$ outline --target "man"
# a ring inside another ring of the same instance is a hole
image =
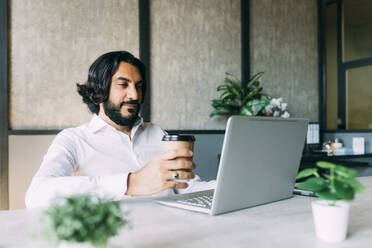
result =
[[[163,152],[162,148],[161,139],[164,134],[163,130],[159,127],[143,121],[139,114],[146,90],[146,84],[145,67],[142,62],[126,51],[117,51],[104,54],[97,59],[91,66],[88,73],[88,79],[85,84],[77,85],[79,93],[93,114],[91,121],[79,127],[66,129],[59,133],[51,145],[26,194],[26,204],[28,208],[48,205],[56,196],[68,196],[74,194],[91,193],[107,197],[113,200],[120,200],[126,197],[137,196],[163,195],[193,191],[212,187],[200,181],[192,171],[196,167],[191,158],[193,154],[190,150],[181,149]],[[189,179],[188,183],[173,180],[175,175],[180,179]]]

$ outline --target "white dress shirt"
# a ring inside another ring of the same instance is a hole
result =
[[[48,206],[57,196],[64,197],[76,194],[89,193],[115,200],[120,200],[129,196],[125,195],[127,188],[127,178],[129,173],[135,172],[143,167],[152,159],[162,151],[161,137],[166,133],[158,126],[148,123],[144,123],[142,118],[138,118],[131,132],[131,137],[109,125],[97,115],[93,115],[92,121],[75,128],[68,128],[59,133],[51,145],[30,185],[26,194],[26,208]],[[203,182],[197,177],[188,182],[189,188],[182,190],[167,190],[157,195],[167,195],[177,193],[185,193],[214,187],[213,182]],[[73,176],[77,167],[82,176]]]

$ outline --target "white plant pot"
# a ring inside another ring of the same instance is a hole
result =
[[[316,236],[320,239],[325,241],[332,242],[340,242],[345,240],[347,232],[349,212],[350,206],[350,202],[342,201],[336,201],[336,205],[330,205],[331,201],[320,200],[316,200],[312,202],[312,209],[315,227]]]

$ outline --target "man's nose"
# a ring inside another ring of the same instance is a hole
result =
[[[128,98],[130,98],[132,100],[138,100],[139,94],[138,90],[135,86],[131,86],[130,88],[129,86],[128,93]]]

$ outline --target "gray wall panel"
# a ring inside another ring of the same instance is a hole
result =
[[[240,33],[240,1],[222,0],[151,0],[151,7],[151,72],[152,83],[151,92],[151,110],[152,122],[156,123],[167,129],[224,129],[226,121],[216,118],[212,119],[208,116],[212,110],[210,103],[213,98],[217,97],[216,86],[223,83],[225,72],[231,72],[240,77],[241,56]]]
[[[292,117],[303,117],[308,118],[312,121],[318,121],[318,108],[319,104],[318,93],[318,65],[317,30],[317,0],[251,0],[251,34],[251,74],[256,73],[263,70],[265,73],[261,80],[265,91],[275,97],[283,97],[284,102],[287,102],[289,111]]]
[[[72,1],[62,0],[12,0],[10,9],[11,13],[11,44],[10,109],[11,129],[49,129],[75,126],[90,119],[90,115],[88,109],[77,93],[75,83],[86,81],[89,65],[102,53],[113,50],[128,50],[138,56],[139,52],[138,29],[138,1],[134,0],[88,0],[76,0]]]

